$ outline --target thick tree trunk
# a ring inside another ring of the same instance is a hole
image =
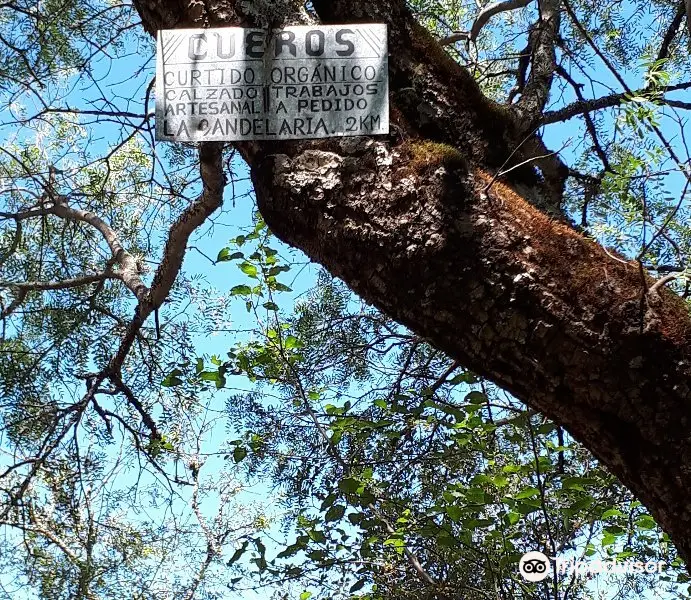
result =
[[[492,179],[512,155],[518,163],[527,156],[516,149],[526,134],[507,109],[484,99],[469,75],[447,58],[405,10],[402,0],[322,0],[313,2],[322,20],[336,22],[389,22],[393,134],[387,138],[244,144],[239,147],[251,168],[261,212],[275,234],[326,267],[368,301],[455,358],[561,424],[618,476],[645,504],[673,539],[685,560],[691,559],[691,506],[687,490],[691,485],[691,394],[689,389],[691,320],[684,302],[640,272],[636,264],[619,258],[534,207],[557,208],[563,176],[559,163],[541,164],[548,181],[542,184],[531,170],[511,171],[511,181]],[[152,0],[136,2],[147,28],[247,23],[233,2],[181,2],[177,6]],[[532,140],[523,147],[538,148],[540,140]]]

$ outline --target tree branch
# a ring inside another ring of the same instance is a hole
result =
[[[651,94],[651,88],[647,87],[636,90],[610,94],[596,99],[590,100],[580,99],[558,110],[545,112],[540,120],[541,124],[545,125],[565,121],[574,117],[582,114],[613,107],[619,106],[629,101],[632,96],[645,96]],[[651,98],[651,101],[663,102],[672,106],[675,104],[687,104],[679,101],[663,99],[662,95],[669,92],[681,90],[685,90],[691,88],[691,81],[659,88],[654,91],[661,95]]]
[[[58,281],[46,282],[33,281],[25,282],[12,282],[0,281],[0,288],[9,288],[25,292],[34,291],[45,291],[67,289],[84,286],[89,284],[101,282],[108,279],[120,279],[119,275],[112,273],[102,273],[100,274],[88,275],[81,277]]]
[[[522,119],[526,120],[526,130],[530,129],[538,116],[544,109],[548,100],[556,67],[556,44],[559,34],[561,19],[561,0],[538,0],[539,13],[539,19],[531,28],[529,34],[529,45],[531,53],[531,67],[529,76],[518,101],[513,106]]]
[[[677,9],[673,18],[663,37],[658,53],[657,58],[658,61],[669,57],[669,51],[672,43],[678,32],[682,22],[687,13],[685,0],[680,0]]]
[[[141,297],[133,318],[122,340],[118,351],[111,361],[107,371],[112,375],[119,376],[120,370],[139,331],[150,314],[160,307],[167,298],[182,265],[188,241],[192,233],[214,212],[222,205],[224,185],[222,154],[223,144],[214,142],[201,143],[199,150],[200,168],[203,190],[199,198],[186,209],[171,227],[160,264],[154,276],[151,288]]]
[[[501,13],[522,8],[527,6],[534,0],[501,0],[484,6],[477,16],[469,32],[458,32],[438,41],[442,45],[449,45],[464,40],[471,42],[476,41],[482,29],[489,21],[494,16]]]
[[[595,125],[588,111],[583,114],[588,132],[592,140],[595,151],[603,165],[605,171],[612,171],[608,158],[600,143]],[[557,73],[569,83],[573,89],[579,101],[586,102],[582,94],[581,88],[563,67],[557,66]]]
[[[54,191],[47,189],[53,203],[47,206],[36,207],[24,211],[13,213],[4,212],[0,213],[0,218],[13,219],[18,222],[36,217],[52,215],[69,220],[86,223],[99,231],[110,249],[114,260],[120,266],[117,275],[139,300],[149,291],[139,276],[139,270],[136,260],[130,253],[126,251],[117,234],[105,221],[93,212],[74,208],[67,205],[64,197],[56,195]]]

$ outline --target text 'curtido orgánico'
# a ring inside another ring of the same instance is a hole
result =
[[[161,140],[182,141],[301,139],[339,136],[384,134],[389,132],[387,27],[381,24],[314,27],[299,26],[270,31],[257,29],[223,28],[196,30],[166,30],[158,32],[156,92],[156,137]]]

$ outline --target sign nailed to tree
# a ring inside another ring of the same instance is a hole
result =
[[[156,107],[156,138],[162,140],[183,141],[297,139],[358,135],[386,134],[389,130],[388,101],[388,57],[386,25],[367,24],[316,27],[296,26],[270,32],[259,29],[226,28],[159,31],[157,46]]]

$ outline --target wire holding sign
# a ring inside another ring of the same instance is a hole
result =
[[[387,26],[382,24],[317,27],[295,26],[269,32],[261,29],[223,28],[159,31],[157,45],[156,108],[156,136],[158,140],[181,141],[223,141],[295,139],[384,134],[389,131]]]

